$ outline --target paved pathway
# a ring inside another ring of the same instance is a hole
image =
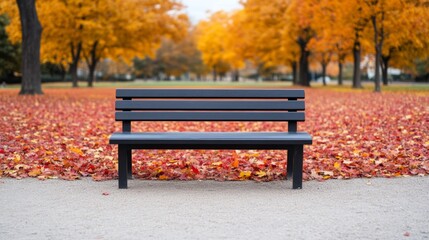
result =
[[[129,182],[130,188],[126,190],[118,190],[116,181],[95,182],[89,179],[71,182],[60,180],[39,181],[34,179],[17,180],[13,179],[0,179],[0,239],[235,239],[414,239],[429,239],[429,177],[408,177],[410,178],[389,179],[381,178],[367,179],[316,181],[304,182],[302,190],[291,190],[291,181],[282,181],[263,183],[248,182],[178,181],[150,181],[134,180]]]

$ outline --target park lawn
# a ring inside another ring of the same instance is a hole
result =
[[[306,89],[306,122],[299,124],[299,130],[310,132],[314,138],[313,145],[305,147],[304,160],[304,180],[323,180],[332,178],[345,179],[359,177],[393,177],[419,175],[429,175],[429,95],[421,91],[405,91],[377,94],[370,91],[356,91],[317,87]],[[90,176],[95,180],[113,179],[117,177],[117,146],[108,144],[109,134],[120,129],[120,123],[114,121],[114,88],[106,87],[90,89],[45,88],[43,96],[18,96],[18,89],[4,89],[0,91],[0,176],[17,178],[34,177],[41,179],[60,178],[70,180]],[[134,152],[133,174],[139,179],[173,179],[188,180],[195,179],[240,180],[250,179],[258,181],[285,179],[286,155],[284,151],[175,150],[140,150]],[[285,131],[287,123],[239,123],[229,122],[224,124],[203,122],[199,123],[189,122],[180,123],[154,122],[140,122],[133,125],[133,131]]]

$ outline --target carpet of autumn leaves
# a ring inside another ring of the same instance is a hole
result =
[[[316,89],[306,89],[306,122],[299,124],[299,130],[310,132],[314,137],[313,145],[305,147],[304,162],[304,180],[314,179],[321,180],[332,178],[379,177],[389,177],[419,175],[429,175],[429,94],[403,93],[387,93],[379,94],[357,91],[339,91]],[[72,180],[89,176],[96,180],[112,179],[117,177],[117,146],[108,144],[109,135],[121,128],[120,122],[114,122],[114,89],[102,89],[46,89],[44,96],[18,96],[16,90],[0,90],[0,176],[16,178],[35,177],[41,179],[58,178]],[[136,178],[147,179],[178,179],[182,180],[195,179],[238,180],[250,179],[258,181],[267,181],[285,178],[286,151],[183,150],[133,150],[133,173]],[[288,126],[284,123],[262,123],[206,122],[196,123],[141,122],[133,124],[133,131],[285,131]]]

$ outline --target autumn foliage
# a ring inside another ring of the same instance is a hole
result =
[[[282,66],[287,67],[294,77],[294,83],[309,86],[309,71],[321,73],[326,77],[326,69],[329,63],[335,63],[338,67],[339,81],[342,85],[342,67],[347,62],[354,62],[353,83],[353,88],[361,88],[361,71],[365,66],[360,66],[365,56],[374,56],[375,65],[383,70],[382,76],[384,85],[388,84],[387,68],[392,67],[412,70],[416,59],[426,59],[429,55],[429,42],[427,36],[429,25],[421,19],[429,19],[429,6],[425,0],[408,1],[402,0],[277,0],[270,1],[258,0],[242,0],[243,9],[232,13],[216,12],[206,21],[202,21],[198,26],[201,32],[197,40],[205,63],[210,67],[214,66],[213,62],[221,60],[232,66],[233,62],[250,61],[259,69]],[[380,72],[375,73],[376,91],[380,91]],[[232,61],[227,56],[235,56]]]
[[[368,92],[341,92],[329,90],[307,89],[306,94],[306,122],[299,125],[299,129],[309,131],[314,137],[313,145],[305,147],[304,162],[304,180],[318,179],[368,177],[390,177],[429,174],[429,96],[406,93],[386,93],[379,95]],[[117,177],[117,147],[108,143],[108,137],[112,132],[120,130],[120,123],[114,121],[114,89],[72,89],[56,90],[46,89],[44,96],[29,97],[17,95],[15,91],[7,90],[0,91],[0,116],[0,176],[18,178],[32,177],[40,179],[58,178],[72,180],[90,176],[95,180],[113,179]],[[194,179],[239,180],[251,179],[258,181],[285,179],[286,151],[168,150],[135,150],[133,172],[137,178],[166,180],[171,179],[189,180]],[[287,126],[283,123],[239,123],[187,122],[183,123],[151,122],[143,122],[133,125],[133,131],[284,131]]]

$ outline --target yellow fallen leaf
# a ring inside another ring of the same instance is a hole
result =
[[[17,163],[21,160],[21,156],[19,154],[15,154],[17,155],[14,155],[14,162]]]
[[[251,176],[251,172],[249,171],[241,171],[239,177],[242,178],[249,178]]]
[[[82,156],[83,154],[82,150],[78,148],[73,147],[69,149],[71,150],[71,151]]]
[[[334,164],[334,168],[338,170],[340,169],[341,164],[339,162],[335,162]]]
[[[218,166],[222,165],[222,162],[220,161],[216,162],[213,162],[212,165],[214,166]]]
[[[31,177],[36,177],[40,175],[42,173],[40,169],[39,168],[35,168],[33,169],[27,174]]]
[[[256,172],[256,175],[261,178],[267,176],[267,173],[265,171],[259,170],[261,171]]]

